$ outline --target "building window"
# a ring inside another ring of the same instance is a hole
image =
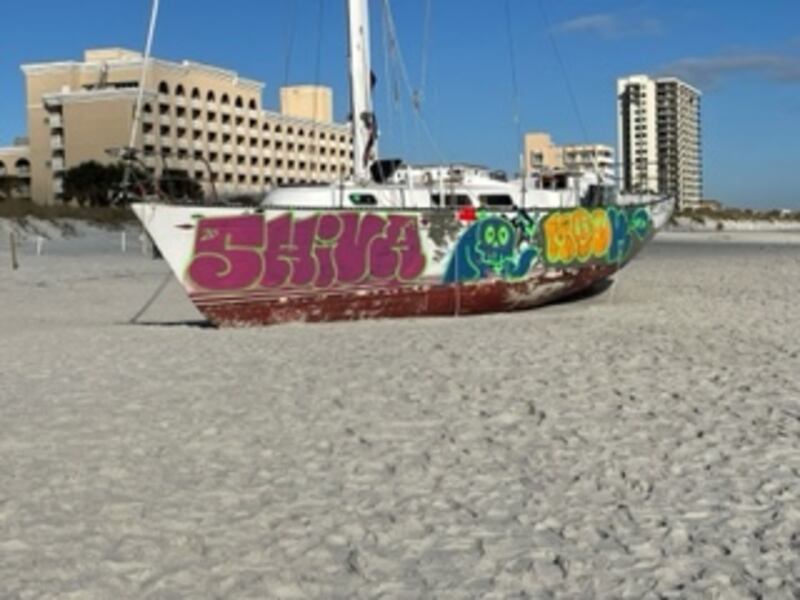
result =
[[[235,102],[235,107],[238,108],[243,108],[244,105],[241,96],[237,96]]]
[[[198,100],[202,97],[201,96],[199,89],[196,87],[192,89],[191,98],[194,100]]]
[[[185,96],[185,90],[183,86],[184,85],[179,84],[178,85],[175,90],[175,95],[181,97]]]
[[[170,127],[163,124],[160,128],[160,132],[159,132],[161,136],[166,136],[170,135]]]
[[[228,94],[224,92],[221,98],[221,104],[224,105],[228,105],[230,104],[230,100]]]
[[[215,102],[216,98],[214,93],[213,91],[209,91],[207,94],[206,99],[207,102]]]
[[[23,176],[27,176],[30,172],[30,164],[28,160],[24,158],[20,158],[15,162],[15,166],[17,174]]]
[[[158,92],[161,94],[169,94],[169,88],[168,84],[164,81],[159,82]]]

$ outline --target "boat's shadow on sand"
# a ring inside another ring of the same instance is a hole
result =
[[[199,329],[218,329],[215,325],[209,321],[201,319],[195,319],[193,320],[163,321],[149,320],[143,320],[125,323],[127,325],[153,327],[183,327]]]
[[[543,306],[549,306],[568,305],[574,303],[591,299],[599,296],[614,286],[614,280],[610,278],[599,281],[593,284],[587,288],[581,291],[559,299],[549,303]]]

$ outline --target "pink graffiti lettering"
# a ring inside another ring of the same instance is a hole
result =
[[[253,215],[234,217],[202,219],[198,224],[194,257],[189,267],[190,279],[200,287],[211,290],[236,290],[258,285],[263,288],[326,288],[361,284],[388,285],[415,280],[424,270],[425,266],[416,217],[407,215],[386,215],[352,212],[316,215],[297,220],[290,214],[285,214],[265,222],[261,216]]]
[[[197,227],[194,257],[189,267],[188,273],[192,281],[202,288],[219,290],[242,289],[250,287],[258,281],[262,270],[262,259],[260,249],[264,243],[263,217],[255,215],[239,217],[226,217],[202,220]]]

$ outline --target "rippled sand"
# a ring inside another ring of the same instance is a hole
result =
[[[800,591],[800,235],[668,235],[655,243],[602,294],[533,311],[480,317],[286,326],[246,330],[209,330],[173,282],[137,325],[126,324],[163,279],[166,266],[136,253],[119,254],[118,239],[111,235],[47,245],[41,258],[26,245],[19,270],[13,273],[4,239],[0,259],[0,598],[110,598],[548,598],[615,597],[796,598]]]

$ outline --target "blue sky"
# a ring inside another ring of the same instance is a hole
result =
[[[709,0],[508,0],[519,93],[520,128],[550,131],[558,143],[589,140],[615,145],[615,78],[632,73],[672,74],[684,77],[703,91],[702,123],[705,194],[733,205],[800,208],[800,188],[796,175],[800,165],[800,8],[799,0],[764,0],[760,2]],[[381,40],[382,0],[373,0],[373,67],[377,76],[376,101],[382,133],[381,153],[415,161],[460,160],[515,170],[519,151],[505,0],[392,0],[392,9],[410,86],[420,94],[425,127],[414,118],[402,78],[393,69],[387,77]],[[266,83],[265,105],[277,107],[277,88],[284,83],[318,82],[334,86],[336,118],[347,116],[343,0],[162,0],[154,53],[169,60],[186,58],[229,68]],[[41,0],[13,3],[4,9],[6,24],[0,43],[0,144],[25,133],[23,82],[20,63],[78,58],[85,46],[114,45],[142,48],[150,0]],[[574,91],[580,117],[572,108],[568,86]],[[560,68],[559,55],[567,73],[568,85]],[[397,88],[402,101],[392,100]],[[430,20],[424,18],[430,2]]]

